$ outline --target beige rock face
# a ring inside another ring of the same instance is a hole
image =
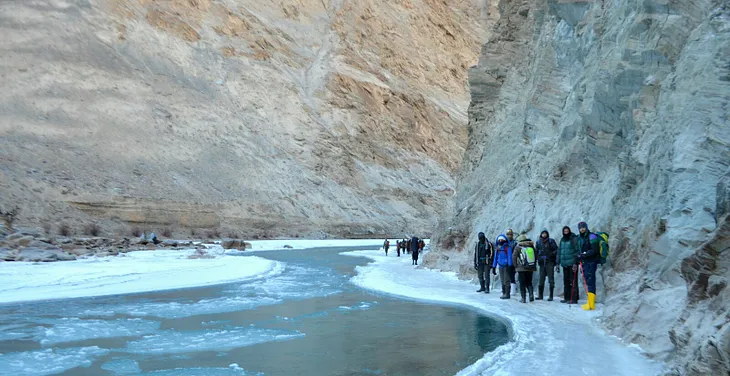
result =
[[[245,235],[367,235],[411,232],[428,233],[453,191],[453,174],[458,170],[466,142],[467,68],[475,63],[485,35],[486,6],[483,1],[465,0],[342,1],[152,0],[72,0],[66,1],[7,1],[0,4],[3,64],[0,68],[3,89],[0,93],[0,173],[1,205],[22,205],[21,223],[104,220],[104,231],[123,231],[127,226],[238,229]]]
[[[469,139],[452,209],[433,242],[435,250],[426,257],[426,266],[461,271],[464,277],[471,278],[471,251],[478,231],[485,231],[492,239],[509,227],[528,231],[534,240],[545,226],[558,238],[563,225],[570,225],[577,232],[577,223],[584,219],[592,229],[611,233],[611,264],[601,268],[598,300],[604,304],[603,325],[620,338],[640,345],[651,356],[668,362],[668,372],[686,375],[725,374],[730,371],[730,317],[728,313],[728,184],[730,151],[730,9],[724,1],[638,1],[500,1],[500,17],[482,51],[479,64],[470,70]]]

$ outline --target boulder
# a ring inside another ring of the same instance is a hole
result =
[[[3,247],[1,248],[0,249],[0,260],[5,261],[15,261],[17,256],[17,251],[9,248]]]
[[[18,261],[41,262],[67,261],[76,259],[75,255],[70,255],[60,249],[47,249],[29,248],[25,248],[19,252],[17,259]]]
[[[179,243],[177,241],[168,239],[163,241],[162,244],[163,247],[177,247]]]
[[[17,232],[6,236],[6,240],[10,241],[19,239],[24,237],[25,236],[23,233]]]
[[[245,250],[246,248],[251,246],[251,244],[244,241],[240,239],[225,239],[221,242],[221,246],[225,249],[230,249]]]

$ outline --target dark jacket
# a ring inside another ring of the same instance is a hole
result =
[[[509,242],[506,241],[507,239],[505,235],[502,234],[497,237],[495,241],[494,254],[492,265],[493,268],[502,268],[513,265],[512,256],[512,249],[510,246]],[[499,243],[500,238],[504,238],[505,242],[500,246]]]
[[[578,263],[577,257],[579,249],[578,241],[578,237],[574,233],[570,232],[568,236],[563,236],[560,241],[558,256],[559,262],[562,267],[570,267]]]
[[[479,242],[475,245],[474,260],[474,265],[477,266],[483,264],[491,266],[494,261],[494,249],[492,245],[488,240],[484,239],[484,242]]]
[[[410,249],[412,253],[418,253],[419,249],[418,238],[413,236],[409,242]]]
[[[585,262],[596,262],[600,261],[600,241],[597,235],[593,234],[588,230],[583,234],[578,235],[579,256],[580,261]]]
[[[527,240],[520,241],[515,248],[512,256],[513,260],[512,261],[515,266],[515,270],[518,272],[531,271],[537,271],[537,266],[528,267],[524,266],[519,262],[522,252],[522,248],[532,247],[534,250],[534,244],[532,240],[526,239]]]
[[[558,247],[554,239],[550,238],[548,230],[543,230],[539,239],[535,243],[535,250],[538,251],[538,262],[541,266],[545,264],[546,261],[553,264],[553,265],[557,264],[557,259]],[[542,233],[547,233],[547,238],[545,239],[542,238]]]

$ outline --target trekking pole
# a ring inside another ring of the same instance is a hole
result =
[[[582,280],[584,284],[584,291],[588,297],[587,293],[588,295],[587,282],[586,284],[584,269],[581,261],[580,266],[582,278]]]
[[[577,291],[577,287],[576,285],[577,281],[577,277],[578,269],[577,266],[574,272],[574,277],[572,281],[571,282],[571,298],[570,303],[575,302],[577,303],[576,297]],[[569,304],[570,307],[572,307],[572,304]]]

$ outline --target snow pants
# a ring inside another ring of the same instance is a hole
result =
[[[500,279],[502,287],[502,292],[505,296],[506,295],[510,288],[511,279],[510,278],[510,270],[509,272],[510,267],[507,266],[503,267],[499,266],[501,267],[498,267]]]
[[[524,297],[526,293],[533,285],[533,271],[518,271],[519,283],[520,294]]]
[[[577,272],[572,271],[572,266],[568,267],[562,267],[563,271],[564,296],[564,300],[577,303],[579,299],[579,284],[577,279],[578,277]]]
[[[553,262],[546,261],[544,264],[540,265],[539,269],[538,286],[545,286],[545,278],[547,277],[549,283],[550,289],[554,288],[555,284],[555,278],[554,280],[555,272],[555,266]]]
[[[582,267],[586,285],[587,285],[587,292],[596,293],[596,282],[597,262],[583,262]]]
[[[485,263],[480,263],[477,267],[477,272],[480,283],[481,286],[485,286],[487,291],[491,290],[490,289],[490,278],[489,274],[491,270],[491,265],[483,264]]]

